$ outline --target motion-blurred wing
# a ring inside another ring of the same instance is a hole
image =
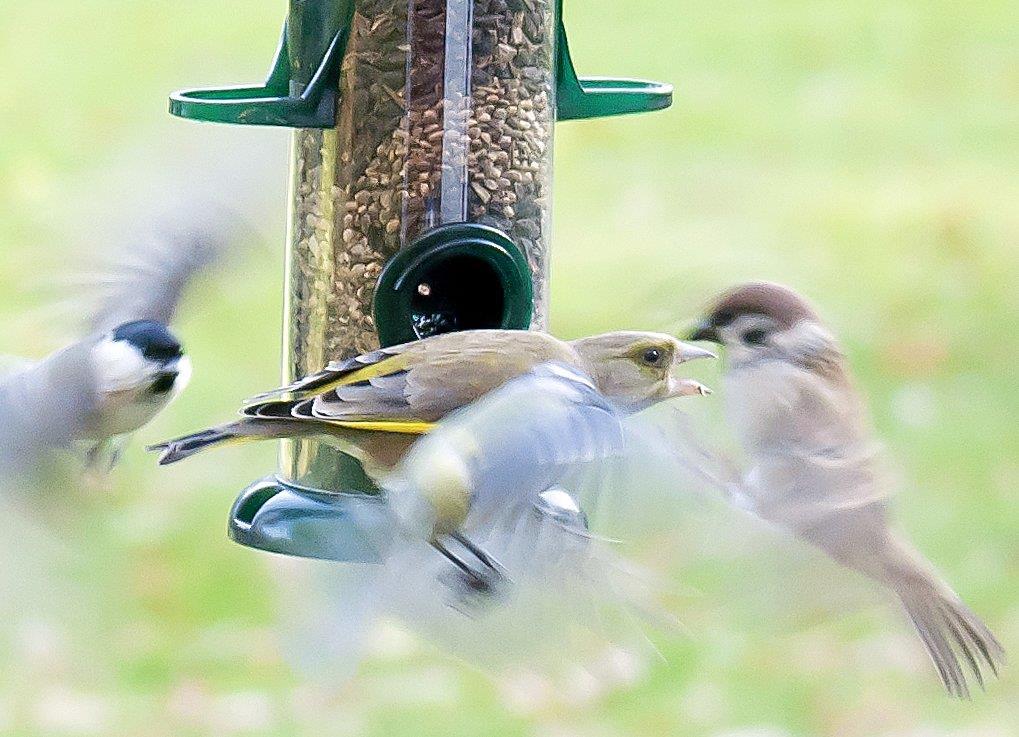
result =
[[[585,678],[599,678],[598,665],[618,656],[636,663],[653,650],[644,633],[644,623],[672,623],[658,603],[659,588],[649,574],[615,554],[608,544],[588,531],[587,518],[574,493],[558,484],[579,469],[589,468],[596,477],[603,463],[637,451],[620,415],[583,374],[557,363],[540,365],[443,420],[412,447],[405,459],[380,483],[394,505],[451,452],[460,457],[470,479],[471,510],[461,532],[495,561],[505,575],[487,589],[433,549],[427,540],[411,536],[382,540],[394,530],[379,533],[384,560],[377,576],[361,581],[359,590],[334,603],[348,634],[342,643],[360,644],[363,628],[379,617],[390,617],[450,653],[495,672],[526,671],[569,679],[586,670]]]
[[[645,633],[649,625],[672,629],[676,622],[660,604],[665,588],[652,573],[618,555],[606,544],[588,533],[585,516],[565,490],[553,489],[539,494],[530,505],[521,506],[517,515],[503,515],[495,522],[468,525],[464,530],[504,568],[507,578],[492,591],[482,591],[421,539],[392,547],[383,564],[352,577],[347,569],[320,572],[329,600],[328,610],[308,611],[306,594],[300,611],[304,623],[297,645],[311,637],[312,647],[294,648],[303,665],[327,669],[332,677],[347,678],[362,655],[371,627],[390,619],[446,652],[498,677],[530,675],[562,688],[579,679],[605,685],[619,678],[620,666],[635,676],[657,652]]]
[[[471,519],[486,520],[498,514],[515,513],[521,503],[529,505],[539,494],[557,483],[569,472],[579,466],[619,455],[626,449],[621,416],[584,375],[561,364],[549,363],[513,380],[440,422],[433,431],[416,444],[394,474],[393,483],[407,483],[406,479],[418,477],[431,465],[436,455],[452,450],[460,456],[469,472],[472,491]]]
[[[66,448],[83,436],[94,410],[95,392],[88,358],[93,342],[84,341],[57,352],[43,360],[15,373],[0,378],[0,472],[27,472],[35,470],[47,452],[60,448]]]
[[[222,225],[211,222],[183,230],[162,229],[108,257],[108,263],[98,265],[98,273],[84,278],[86,288],[97,296],[92,319],[92,329],[97,332],[106,332],[124,323],[137,320],[153,320],[168,325],[174,317],[185,290],[195,277],[219,261],[237,234],[225,232]]]
[[[588,535],[584,516],[565,491],[554,489],[538,495],[533,504],[521,508],[519,514],[502,516],[496,523],[467,525],[466,533],[504,567],[507,579],[492,592],[480,592],[456,569],[424,543],[401,548],[388,559],[372,592],[377,615],[391,617],[445,651],[496,674],[530,672],[562,683],[579,676],[600,680],[607,675],[598,672],[608,658],[623,658],[639,667],[655,651],[645,632],[647,625],[671,626],[674,622],[659,603],[663,588],[651,573],[615,554],[609,545]]]
[[[33,366],[35,362],[16,356],[4,355],[0,355],[0,383],[8,377],[24,372]]]

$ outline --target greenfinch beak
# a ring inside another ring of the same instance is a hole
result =
[[[708,387],[693,379],[674,379],[671,384],[670,389],[670,397],[695,396],[706,396],[711,394],[712,390]]]
[[[712,351],[680,341],[677,355],[679,364],[694,360],[709,358],[717,358],[717,355]]]

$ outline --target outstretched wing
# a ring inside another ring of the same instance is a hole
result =
[[[559,364],[543,364],[445,419],[414,446],[402,463],[381,484],[395,506],[399,495],[413,491],[451,450],[460,458],[470,480],[472,511],[461,531],[496,561],[507,575],[491,589],[479,589],[463,571],[413,535],[383,548],[389,551],[376,579],[356,598],[359,607],[372,601],[369,612],[357,611],[350,631],[359,632],[379,615],[389,615],[446,650],[476,664],[499,671],[531,670],[555,678],[576,678],[576,668],[586,668],[597,679],[598,661],[608,656],[638,658],[653,650],[645,636],[643,624],[671,622],[658,605],[658,587],[644,571],[615,555],[605,543],[588,532],[585,514],[568,491],[552,487],[569,472],[628,452],[623,419],[583,374]],[[337,600],[334,604],[341,612],[346,603]]]
[[[167,226],[152,232],[118,251],[108,254],[96,268],[96,273],[84,276],[81,281],[87,292],[96,297],[90,326],[97,332],[106,332],[124,323],[137,320],[152,320],[168,325],[174,317],[185,290],[195,277],[218,262],[238,237],[235,228],[228,232],[210,216],[206,222],[183,229]],[[235,226],[237,218],[228,218]]]
[[[0,378],[0,474],[37,470],[46,453],[61,448],[67,448],[84,437],[95,408],[95,394],[88,356],[92,346],[92,341],[84,341],[57,352],[42,360]]]
[[[428,469],[438,455],[454,451],[467,469],[471,490],[471,519],[477,521],[489,520],[499,515],[514,514],[579,466],[616,456],[623,452],[625,444],[621,415],[597,390],[588,378],[574,369],[557,363],[546,363],[520,377],[508,381],[501,387],[440,422],[432,432],[415,445],[393,476],[393,485],[406,485],[408,479],[426,478]]]
[[[5,355],[0,355],[0,383],[7,378],[23,372],[27,370],[33,366],[35,362],[17,356]]]

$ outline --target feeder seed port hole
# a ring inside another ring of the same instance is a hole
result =
[[[469,223],[456,223],[438,227],[426,233],[413,244],[399,253],[388,263],[380,276],[374,302],[374,311],[380,342],[384,347],[454,331],[484,329],[529,329],[532,320],[534,291],[530,268],[523,253],[505,234],[495,228]]]

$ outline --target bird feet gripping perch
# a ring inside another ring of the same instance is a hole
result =
[[[457,571],[449,581],[454,589],[459,589],[460,594],[472,597],[483,596],[487,597],[496,593],[502,583],[507,580],[505,570],[501,564],[461,533],[453,533],[448,537],[458,543],[480,563],[484,570],[478,570],[440,541],[434,541],[431,545],[456,567]]]

